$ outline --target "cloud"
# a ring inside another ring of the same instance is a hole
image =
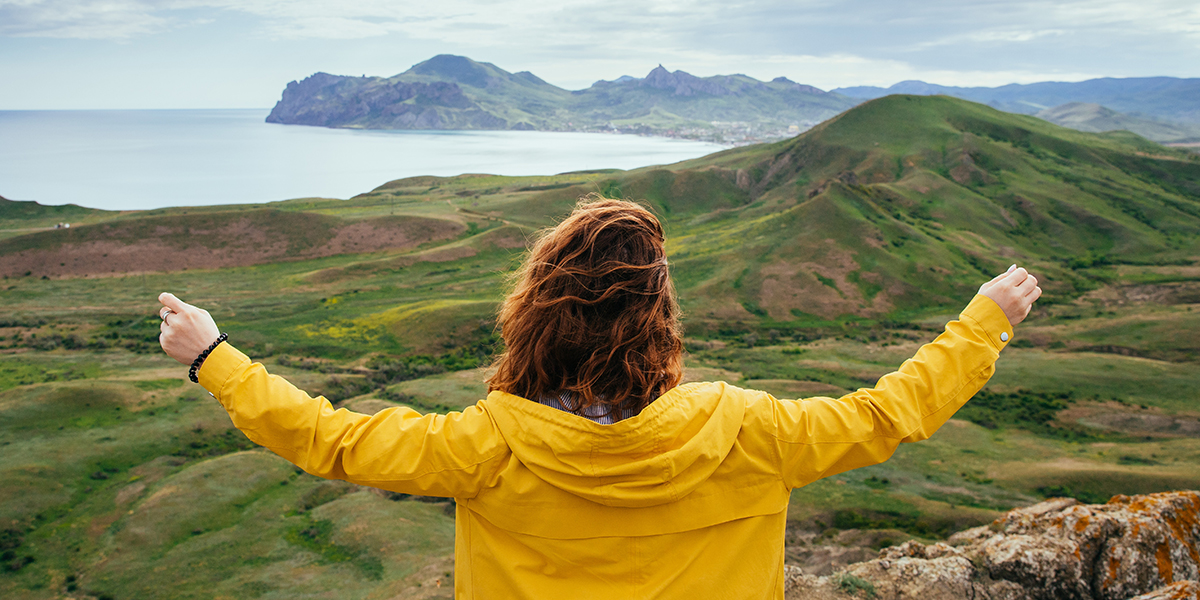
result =
[[[794,45],[817,39],[832,51],[849,52],[855,47],[877,48],[883,45],[933,46],[954,43],[1022,43],[1053,34],[1119,28],[1147,33],[1200,34],[1200,6],[1190,0],[1128,0],[1047,2],[1043,0],[963,3],[957,0],[925,0],[918,2],[867,0],[851,3],[815,0],[751,0],[734,3],[688,0],[445,0],[427,3],[397,2],[392,0],[51,0],[0,0],[0,35],[125,39],[167,30],[185,23],[179,16],[182,11],[250,14],[262,20],[261,34],[271,37],[340,39],[379,36],[400,32],[413,37],[451,42],[479,42],[480,30],[490,44],[556,43],[572,38],[651,47],[680,44],[702,48],[708,40],[777,43],[790,32]]]
[[[1122,0],[1103,2],[1078,1],[1054,4],[1046,8],[1050,19],[1066,23],[1079,23],[1087,29],[1112,32],[1172,33],[1200,37],[1200,4],[1189,0],[1140,0],[1132,1]]]
[[[960,34],[948,35],[935,40],[918,43],[915,47],[921,49],[943,46],[950,46],[966,44],[999,44],[1028,42],[1047,36],[1058,36],[1068,33],[1063,29],[1027,30],[999,29],[1001,30],[983,30]]]
[[[669,70],[683,70],[699,76],[740,73],[765,81],[781,75],[826,90],[835,88],[863,85],[888,86],[902,80],[920,80],[958,86],[997,86],[1012,83],[1031,83],[1050,80],[1077,81],[1103,76],[1105,72],[1003,69],[996,70],[978,69],[961,70],[924,68],[901,60],[872,58],[845,53],[822,55],[737,55],[709,52],[688,52],[651,61],[644,60],[635,68],[631,69],[631,61],[602,58],[572,60],[569,64],[551,59],[528,67],[545,80],[569,88],[587,87],[596,79],[614,79],[621,75],[643,76],[660,61]],[[580,73],[600,74],[587,80],[579,79]]]
[[[1200,5],[1193,0],[995,0],[964,3],[959,0],[861,0],[851,3],[828,0],[745,0],[733,3],[703,0],[445,0],[423,3],[377,0],[0,0],[0,36],[102,39],[129,42],[202,23],[216,33],[231,21],[250,22],[250,35],[261,41],[331,40],[354,44],[361,40],[402,40],[465,54],[514,70],[531,70],[557,84],[575,88],[663,63],[701,75],[740,72],[762,77],[780,74],[820,86],[888,83],[911,77],[958,85],[984,85],[1129,73],[1150,68],[1182,73],[1200,62]]]
[[[56,38],[125,40],[157,32],[170,27],[171,19],[157,15],[137,2],[129,1],[80,2],[67,0],[0,0],[0,35]]]

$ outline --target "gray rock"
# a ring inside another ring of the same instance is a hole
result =
[[[862,585],[844,586],[847,577],[869,584],[878,600],[933,600],[967,598],[998,600],[1113,600],[1200,600],[1200,501],[1200,493],[1187,491],[1133,496],[1116,496],[1104,505],[1083,505],[1072,499],[1055,499],[1012,511],[989,526],[979,527],[955,534],[947,542],[925,545],[913,541],[882,551],[877,559],[850,565],[842,571],[826,577],[798,574],[788,580],[787,598],[842,599]]]

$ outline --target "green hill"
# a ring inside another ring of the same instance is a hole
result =
[[[1185,153],[1169,150],[1130,135],[1088,135],[948,97],[893,96],[865,103],[787,142],[727,151],[660,170],[630,172],[596,184],[608,192],[651,201],[670,220],[673,235],[672,256],[692,318],[789,321],[845,315],[877,316],[963,302],[977,286],[979,278],[1021,261],[1045,273],[1051,292],[1077,294],[1099,285],[1086,268],[1096,264],[1187,262],[1197,255],[1200,227],[1200,162]]]
[[[1017,261],[1037,274],[1047,293],[1006,351],[989,386],[930,440],[903,447],[889,463],[830,478],[796,491],[789,509],[788,563],[799,564],[919,538],[932,539],[994,519],[1002,510],[1060,494],[1098,502],[1110,495],[1199,487],[1200,413],[1195,404],[1200,352],[1200,156],[1158,146],[1131,133],[1088,134],[949,97],[890,96],[863,104],[785,142],[738,148],[674,165],[529,177],[474,175],[399,178],[348,200],[309,198],[268,204],[113,213],[0,201],[0,596],[7,598],[286,598],[325,594],[349,598],[450,598],[453,505],[313,479],[250,444],[157,347],[156,293],[167,290],[208,309],[237,346],[301,387],[363,413],[402,403],[422,411],[456,411],[486,394],[482,379],[495,344],[494,311],[531,235],[560,218],[586,193],[645,200],[664,219],[669,257],[685,313],[687,379],[722,380],[788,397],[841,394],[871,384],[936,335],[983,281]],[[70,230],[38,230],[67,219]]]

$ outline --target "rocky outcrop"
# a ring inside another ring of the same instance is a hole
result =
[[[714,96],[736,95],[736,92],[725,87],[713,80],[700,78],[683,71],[670,72],[660,64],[639,82],[640,86],[669,91],[678,96],[692,96],[698,94],[706,94]]]
[[[1159,600],[1200,598],[1200,492],[1173,492],[1140,496],[1116,496],[1104,505],[1083,505],[1072,499],[1055,499],[1012,511],[992,524],[958,533],[945,542],[926,545],[913,541],[881,551],[877,559],[855,564],[828,577],[815,577],[789,567],[786,591],[788,599],[832,599],[865,595],[884,600],[945,600],[965,598],[1003,600]]]
[[[829,93],[812,86],[798,83],[791,80],[786,77],[781,76],[772,80],[772,83],[784,84],[794,91],[817,95],[825,95]]]

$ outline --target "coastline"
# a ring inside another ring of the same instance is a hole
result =
[[[305,126],[267,127],[262,109],[158,109],[150,110],[44,111],[0,111],[0,138],[28,140],[20,147],[0,148],[0,193],[7,198],[36,201],[47,206],[71,204],[106,210],[141,210],[169,207],[260,203],[307,197],[348,198],[398,178],[421,175],[450,176],[467,173],[525,176],[611,168],[626,170],[696,158],[730,147],[674,135],[596,135],[599,131],[436,130],[422,131],[333,128]]]

